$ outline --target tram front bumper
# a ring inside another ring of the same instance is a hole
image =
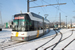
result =
[[[19,37],[11,36],[11,40],[20,41],[27,41],[28,39],[28,37]]]

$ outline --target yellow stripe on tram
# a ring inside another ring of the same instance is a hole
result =
[[[39,37],[39,30],[37,30],[37,36],[35,37]]]
[[[20,33],[16,32],[16,37],[18,37],[18,34]]]

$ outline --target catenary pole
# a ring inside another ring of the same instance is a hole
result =
[[[29,0],[27,0],[27,12],[29,12]]]

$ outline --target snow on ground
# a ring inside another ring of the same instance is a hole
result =
[[[55,33],[51,28],[51,31],[47,34],[37,39],[31,41],[30,43],[24,44],[14,47],[6,49],[7,50],[35,50],[35,48],[36,48],[43,44],[52,38],[51,36],[51,38],[47,38],[42,40],[38,40],[46,37],[48,37],[55,34]],[[1,32],[0,33],[0,42],[2,42],[4,40],[10,40],[11,30],[12,29],[5,29]],[[60,50],[73,39],[75,38],[74,34],[75,35],[74,33],[72,36],[65,40],[59,43],[54,50]],[[56,37],[56,38],[51,41],[47,44],[40,48],[38,49],[41,50],[42,50],[47,47],[55,43],[59,40],[61,36],[59,35],[57,36]],[[70,34],[71,36],[72,31],[69,31],[73,29],[71,29],[62,29],[60,30],[63,34],[64,32],[62,40],[63,38],[64,40],[64,38],[69,36]],[[75,45],[75,41],[71,43],[65,50],[75,50],[75,48],[73,47],[75,47],[74,43]],[[49,50],[51,50],[52,47],[48,49]],[[75,33],[75,31],[72,32]],[[35,42],[34,43],[34,41],[35,41]]]
[[[75,31],[73,31],[73,35],[67,39],[59,43],[55,49],[56,50],[61,50],[59,49],[63,48],[71,41],[75,38],[75,33],[74,35]],[[72,46],[72,44],[69,48],[69,46],[64,50],[75,50],[75,45]],[[68,35],[72,33],[72,31],[71,31],[69,32],[68,33],[64,35],[64,37],[66,36],[70,36]],[[75,41],[71,42],[74,44],[75,44]]]
[[[12,29],[2,29],[4,30],[0,31],[0,43],[4,41],[6,41],[10,40],[11,30]]]

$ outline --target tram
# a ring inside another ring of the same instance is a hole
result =
[[[58,28],[58,24],[54,24],[54,30],[57,30]]]
[[[49,20],[45,19],[41,16],[32,12],[28,12],[26,13],[16,14],[14,15],[13,24],[11,35],[11,40],[22,41],[27,41],[32,39],[37,38],[49,32]]]

